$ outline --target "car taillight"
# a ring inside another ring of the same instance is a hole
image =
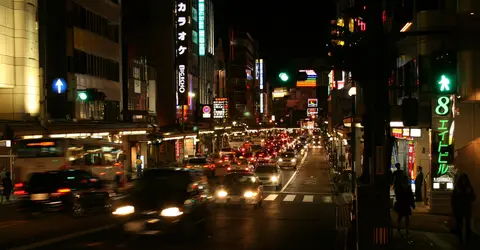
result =
[[[244,169],[247,171],[251,170],[247,167],[247,168]]]
[[[205,168],[209,168],[211,166],[207,164],[207,165],[202,166]]]
[[[231,169],[231,167],[227,167],[227,171],[230,171]]]
[[[187,165],[186,168],[191,168],[191,166],[189,165]]]
[[[14,191],[14,195],[27,195],[28,193],[26,191],[22,190],[17,190],[19,191]]]
[[[61,188],[63,189],[59,189],[58,188],[57,193],[67,193],[71,192],[71,189],[67,188]]]
[[[223,163],[223,161],[221,160],[219,160],[218,163]]]
[[[24,186],[24,184],[22,183],[17,183],[13,186],[16,188],[20,188]]]

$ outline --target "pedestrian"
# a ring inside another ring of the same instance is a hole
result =
[[[412,208],[415,209],[415,205],[413,193],[410,184],[409,186],[409,181],[408,176],[404,175],[402,180],[398,187],[396,197],[396,202],[394,206],[394,209],[398,216],[398,227],[397,229],[400,233],[401,223],[403,218],[405,218],[405,226],[406,234],[409,235],[409,227],[410,217],[412,214]]]
[[[143,165],[142,167],[143,161],[141,160],[141,156],[139,156],[141,155],[137,156],[136,165],[137,174],[137,178],[140,178],[142,175]]]
[[[405,172],[401,168],[401,164],[399,163],[397,163],[395,164],[396,170],[393,174],[393,185],[395,193],[395,196],[397,196],[397,190],[402,186],[406,176],[408,178]],[[408,184],[408,180],[407,181]]]
[[[7,202],[10,201],[10,196],[12,192],[13,186],[12,181],[10,177],[10,172],[6,172],[4,178],[2,178],[3,194],[3,195],[6,199]]]
[[[454,184],[454,189],[452,193],[451,200],[452,211],[455,218],[456,223],[455,232],[459,238],[460,242],[465,245],[468,244],[472,233],[471,227],[472,205],[476,198],[475,194],[468,175],[464,174],[459,174]]]
[[[423,201],[422,193],[422,189],[424,180],[424,176],[422,171],[422,167],[418,165],[417,170],[417,175],[415,179],[415,199],[418,203],[419,202]]]

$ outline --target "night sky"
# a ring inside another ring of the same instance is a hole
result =
[[[333,4],[334,0],[307,0],[285,1],[263,0],[213,0],[215,4],[215,21],[217,37],[227,39],[225,35],[229,25],[234,25],[250,33],[254,39],[258,40],[260,47],[260,56],[266,60],[267,70],[269,76],[277,75],[282,70],[284,70],[292,59],[299,58],[317,58],[327,55],[326,43],[329,42],[330,24],[330,20],[335,17],[335,9]]]

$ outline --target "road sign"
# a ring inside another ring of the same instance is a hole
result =
[[[67,89],[67,82],[62,78],[57,78],[53,80],[52,85],[52,89],[54,93],[61,94],[65,93]]]
[[[202,110],[203,114],[202,117],[205,118],[211,118],[211,110],[210,106],[206,106],[208,105],[204,106],[203,106]]]
[[[308,107],[310,108],[314,108],[318,107],[318,99],[310,98],[308,100]]]

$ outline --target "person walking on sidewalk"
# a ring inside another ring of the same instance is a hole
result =
[[[400,162],[395,164],[396,170],[393,174],[393,185],[395,193],[395,196],[399,196],[397,194],[398,191],[402,186],[406,176],[405,170],[404,172],[401,168]],[[408,183],[408,179],[407,177],[407,181]]]
[[[4,178],[2,178],[3,194],[3,195],[6,199],[7,202],[11,201],[10,200],[10,196],[12,192],[13,186],[10,176],[10,172],[6,172]]]
[[[424,180],[424,176],[422,171],[422,167],[418,165],[417,170],[417,175],[415,179],[415,196],[416,202],[420,202],[423,201],[422,194],[422,189]]]
[[[410,184],[409,186],[409,181],[408,176],[404,175],[403,180],[400,185],[396,191],[396,202],[394,206],[394,209],[398,216],[398,227],[397,229],[400,233],[401,223],[403,218],[405,218],[405,226],[406,234],[409,235],[409,227],[410,217],[412,214],[412,208],[415,209],[415,203],[413,194]]]
[[[452,193],[451,200],[452,211],[454,216],[455,216],[456,226],[455,232],[458,236],[461,243],[466,245],[469,241],[471,236],[472,231],[471,227],[472,205],[476,198],[475,194],[468,175],[464,174],[459,174],[456,180],[454,189]]]

